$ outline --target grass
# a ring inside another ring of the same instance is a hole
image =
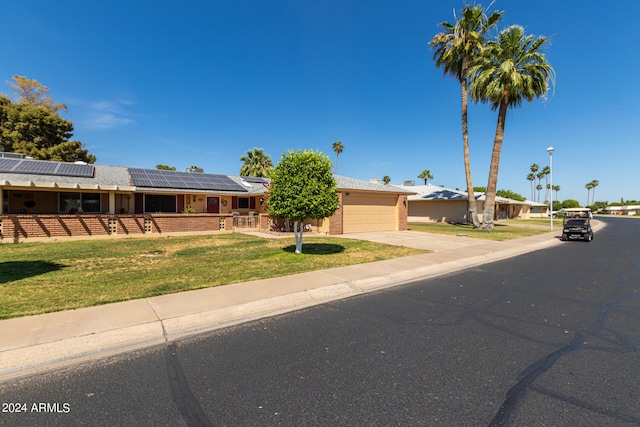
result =
[[[142,239],[94,240],[40,243],[2,244],[0,250],[0,319],[85,307],[133,299],[310,271],[418,254],[426,251],[356,240],[322,237],[304,238],[303,254],[294,255],[294,239],[266,239],[235,233],[217,235]]]
[[[502,241],[526,237],[545,233],[550,230],[539,227],[529,227],[508,225],[503,225],[497,222],[493,230],[474,229],[472,225],[466,224],[432,223],[408,223],[408,230],[449,235],[463,235],[467,237],[484,239],[498,241]]]
[[[546,228],[548,231],[550,224],[549,218],[534,218],[528,219],[512,218],[514,219],[499,220],[498,224],[524,226]],[[554,228],[558,228],[562,227],[563,222],[563,218],[554,218],[553,222]]]

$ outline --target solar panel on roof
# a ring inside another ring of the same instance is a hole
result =
[[[55,175],[65,176],[86,177],[94,177],[94,166],[86,164],[64,163],[58,163],[58,167],[55,171]]]
[[[34,161],[26,161],[22,160],[15,170],[16,172],[19,171],[24,173],[43,174],[53,174],[58,164],[53,163]]]
[[[94,176],[94,165],[58,162],[34,160],[28,159],[20,159],[0,158],[0,172],[9,173],[60,176],[83,177],[90,178]]]
[[[220,191],[224,191],[247,192],[247,190],[224,175],[193,173],[135,168],[128,168],[133,185],[141,187],[167,188],[182,189],[190,189]]]
[[[5,158],[0,158],[0,171],[3,172],[10,172],[14,166],[15,167],[17,164],[16,160]]]

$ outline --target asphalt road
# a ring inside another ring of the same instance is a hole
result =
[[[608,224],[591,242],[574,241],[512,259],[242,325],[169,344],[46,374],[0,383],[0,425],[79,425],[230,426],[299,425],[552,426],[640,426],[640,327],[640,219],[605,219]]]

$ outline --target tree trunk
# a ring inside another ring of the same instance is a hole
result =
[[[304,227],[304,221],[302,221],[294,220],[294,225],[295,247],[295,253],[298,254],[302,253],[302,242]]]
[[[485,197],[483,213],[482,229],[490,230],[493,229],[493,223],[495,211],[495,201],[501,148],[503,140],[508,102],[508,95],[504,94],[500,104],[492,155],[490,166],[488,181]]]
[[[474,228],[479,228],[480,225],[477,214],[477,206],[474,193],[470,165],[470,154],[468,138],[468,101],[466,80],[461,80],[462,122],[463,144],[463,150],[468,199],[467,212],[467,222],[472,223]]]

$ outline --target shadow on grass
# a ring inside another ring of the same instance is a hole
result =
[[[9,262],[0,262],[0,284],[6,283],[51,272],[60,270],[65,267],[64,265],[45,261],[9,261]]]
[[[303,254],[314,255],[327,255],[339,253],[343,252],[345,248],[342,245],[325,243],[310,243],[304,244],[303,242],[302,251]],[[282,249],[286,252],[295,253],[295,245],[291,245]]]

